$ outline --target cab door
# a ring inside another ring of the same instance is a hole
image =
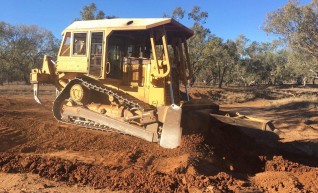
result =
[[[57,63],[57,71],[60,72],[69,72],[86,73],[88,72],[87,55],[87,32],[67,32],[64,36],[62,45],[61,46],[59,55]]]
[[[89,74],[97,77],[101,77],[102,73],[103,55],[104,50],[103,47],[103,41],[104,33],[102,32],[91,32],[90,39],[90,43],[89,62]]]
[[[125,47],[124,40],[120,38],[115,36],[111,36],[108,40],[107,58],[108,60],[106,67],[107,77],[115,79],[122,79],[123,75],[123,62],[125,50]]]

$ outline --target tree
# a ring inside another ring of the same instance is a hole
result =
[[[1,72],[0,78],[7,80],[23,80],[27,83],[29,83],[29,75],[31,68],[36,67],[40,67],[44,54],[47,54],[52,56],[56,56],[58,49],[58,40],[54,37],[52,33],[44,29],[34,25],[29,26],[23,25],[13,26],[7,23],[1,22],[0,29],[0,46],[1,44],[0,53],[0,60]]]
[[[289,0],[289,2],[282,8],[272,12],[268,14],[264,24],[264,28],[266,32],[280,35],[285,42],[294,50],[313,55],[318,60],[318,13],[318,0],[313,0],[308,5],[300,6],[298,1]]]
[[[188,40],[189,47],[191,48],[189,52],[190,60],[193,70],[193,82],[196,80],[203,81],[208,84],[211,82],[218,82],[218,86],[221,87],[228,73],[237,62],[238,58],[237,50],[235,42],[229,40],[224,43],[222,39],[212,34],[208,28],[204,27],[205,22],[208,17],[208,12],[202,11],[200,7],[194,6],[188,14],[188,19],[193,20],[193,25],[191,28],[195,34]],[[178,20],[182,19],[187,12],[180,7],[178,7],[173,10],[172,17]],[[166,13],[165,16],[169,16]]]
[[[211,50],[216,53],[215,54],[212,59],[212,61],[215,61],[216,70],[217,70],[218,83],[218,87],[221,88],[224,81],[224,79],[229,71],[234,67],[238,60],[237,49],[236,44],[232,40],[228,40],[224,43],[223,43],[221,38],[217,38],[215,47]]]
[[[269,33],[278,34],[284,42],[288,47],[286,51],[289,54],[285,54],[287,58],[286,66],[285,70],[288,71],[287,75],[292,79],[302,79],[303,82],[312,76],[312,71],[317,71],[318,66],[317,62],[318,58],[318,0],[312,0],[312,2],[306,5],[300,6],[299,1],[294,1],[290,0],[284,7],[273,12],[269,13],[264,24],[264,29]]]
[[[198,78],[200,78],[200,74],[204,68],[206,64],[206,58],[204,55],[204,51],[206,47],[206,43],[208,39],[213,37],[213,36],[208,29],[204,28],[203,26],[199,24],[195,24],[192,28],[194,32],[194,36],[191,37],[188,41],[189,47],[191,48],[189,51],[190,61],[192,66],[193,72],[193,77],[195,81]]]
[[[208,16],[208,12],[202,12],[200,7],[196,6],[194,6],[188,15],[188,19],[192,19],[194,22],[192,27],[190,28],[194,31],[194,35],[188,40],[189,47],[191,48],[189,52],[190,60],[192,66],[193,72],[193,78],[192,82],[193,82],[198,78],[200,78],[200,74],[204,67],[206,63],[206,57],[203,55],[205,47],[207,40],[213,36],[208,28],[206,28],[202,25],[202,21],[206,20]],[[178,13],[181,11],[176,11],[173,13]],[[177,10],[181,10],[178,7]],[[186,12],[181,13],[184,15],[185,13]]]
[[[184,15],[186,11],[180,7],[178,7],[174,9],[172,14],[172,18],[173,18],[179,21],[180,20],[184,18]]]
[[[99,11],[96,16],[96,19],[102,19],[106,18],[105,13],[103,11]]]
[[[245,35],[241,34],[235,39],[235,43],[237,47],[237,53],[238,53],[240,58],[246,58],[247,54],[246,51],[246,47],[249,41],[248,37],[247,39]]]
[[[200,23],[203,24],[205,23],[207,18],[208,18],[208,12],[202,11],[201,12],[201,8],[198,6],[194,6],[190,12],[189,14],[188,12],[188,17],[189,19],[193,19],[195,21],[195,25],[196,24]]]
[[[96,10],[96,5],[93,3],[92,3],[89,5],[84,6],[81,12],[80,13],[82,20],[94,20],[96,17],[95,16],[97,9]]]
[[[241,34],[235,39],[235,42],[237,50],[237,54],[238,60],[235,66],[231,70],[232,76],[231,82],[239,83],[243,82],[246,86],[246,78],[244,72],[244,61],[245,63],[248,57],[247,50],[247,49],[249,41],[250,41],[245,35]]]
[[[193,21],[193,25],[191,28],[195,34],[188,40],[190,61],[194,72],[193,75],[193,81],[201,81],[207,84],[214,84],[221,88],[224,83],[234,83],[236,84],[243,81],[245,84],[256,83],[268,83],[272,82],[277,83],[282,81],[296,74],[294,69],[287,66],[290,50],[286,49],[276,41],[270,43],[258,42],[255,41],[250,43],[248,39],[243,35],[239,35],[235,41],[231,40],[223,41],[222,38],[216,36],[207,28],[204,25],[208,17],[208,13],[203,11],[198,6],[194,6],[187,15],[189,20]],[[172,17],[179,20],[183,19],[187,12],[179,6],[172,12]]]
[[[105,19],[109,19],[116,18],[116,16],[108,15],[104,15],[106,14],[102,11],[97,9],[97,8],[95,4],[96,3],[92,3],[89,5],[84,6],[80,12],[81,18],[82,19],[74,19],[77,20],[88,20]]]

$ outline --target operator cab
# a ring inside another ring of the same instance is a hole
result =
[[[166,77],[170,73],[171,69],[180,68],[181,75],[185,76],[186,67],[190,64],[184,64],[189,62],[186,43],[186,39],[193,35],[192,31],[170,18],[164,18],[162,19],[111,19],[87,21],[76,21],[64,30],[62,44],[58,55],[57,72],[66,73],[77,73],[86,75],[101,79],[115,80],[120,81],[126,85],[134,85],[143,86],[146,73],[151,73],[151,76],[159,78]]]

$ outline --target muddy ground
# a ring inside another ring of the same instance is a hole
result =
[[[209,98],[220,104],[222,110],[234,111],[260,118],[273,120],[273,131],[261,131],[225,125],[214,122],[199,114],[190,115],[187,119],[183,120],[184,132],[181,145],[178,149],[169,150],[161,148],[158,144],[149,143],[131,136],[115,133],[92,131],[75,126],[58,123],[52,116],[51,105],[54,99],[52,87],[44,87],[42,98],[45,106],[40,106],[34,102],[30,86],[5,85],[0,87],[0,192],[318,192],[318,133],[317,94],[318,88],[313,87],[299,88],[290,86],[284,87],[252,87],[241,89],[230,88],[222,89],[199,89],[191,88],[190,93],[193,98]]]

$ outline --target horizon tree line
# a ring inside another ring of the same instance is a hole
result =
[[[273,84],[292,83],[296,81],[303,83],[312,78],[313,82],[318,75],[318,66],[317,62],[318,56],[318,12],[318,0],[314,0],[306,5],[300,5],[298,1],[290,1],[281,8],[268,14],[263,24],[264,31],[270,34],[276,34],[279,38],[270,42],[264,42],[250,41],[245,35],[241,34],[234,40],[229,39],[225,40],[213,34],[209,28],[205,27],[206,21],[208,17],[208,12],[202,10],[201,7],[194,6],[189,12],[181,7],[177,7],[172,11],[171,15],[164,13],[162,17],[170,17],[180,21],[188,19],[192,24],[191,28],[194,32],[194,36],[188,40],[190,60],[194,71],[194,76],[191,82],[193,84],[200,82],[208,85],[212,85],[221,88],[224,84],[229,85]],[[0,83],[14,81],[23,81],[28,85],[30,69],[41,66],[44,54],[56,57],[59,48],[60,40],[55,37],[52,32],[34,25],[21,25],[13,26],[0,20]],[[73,20],[111,19],[117,17],[112,15],[107,15],[102,11],[97,9],[96,5],[93,3],[84,7],[80,12],[80,19]]]

